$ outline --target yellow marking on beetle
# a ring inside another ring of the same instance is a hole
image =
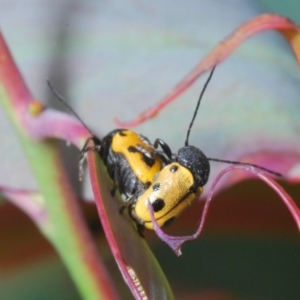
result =
[[[119,153],[123,155],[127,161],[130,167],[137,177],[142,183],[152,182],[154,175],[161,170],[162,164],[160,160],[157,156],[153,147],[142,140],[140,136],[134,132],[129,130],[125,130],[116,133],[112,140],[112,149],[115,153]],[[134,147],[137,151],[135,152],[128,150],[133,149]],[[147,161],[153,162],[148,164]]]
[[[153,229],[150,213],[148,207],[148,198],[152,204],[158,199],[163,200],[164,206],[157,212],[154,211],[154,216],[159,226],[163,226],[167,221],[178,217],[198,199],[204,188],[199,187],[195,193],[188,193],[194,182],[194,177],[190,170],[189,170],[178,163],[172,163],[163,168],[155,177],[150,187],[143,193],[134,206],[134,214],[141,220],[145,222],[144,224],[146,228]],[[171,173],[171,168],[175,167],[176,171]]]

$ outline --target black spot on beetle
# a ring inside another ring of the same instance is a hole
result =
[[[120,136],[127,136],[127,134],[123,132],[125,131],[121,130],[119,132]]]
[[[141,158],[144,163],[149,167],[151,168],[154,164],[155,163],[155,159],[154,159],[151,157],[150,157],[135,147],[134,146],[130,146],[126,149],[131,153],[139,153],[141,154]]]
[[[170,172],[174,173],[178,170],[178,166],[175,165],[170,168]]]
[[[129,146],[128,149],[129,152],[134,153],[139,152],[137,148],[133,146]]]
[[[147,189],[151,184],[151,182],[149,181],[145,183],[145,189]]]
[[[165,205],[165,203],[163,199],[157,198],[152,204],[152,205],[154,212],[157,212],[161,210]]]
[[[175,221],[176,217],[172,217],[170,218],[166,221],[165,221],[163,225],[164,227],[169,225]]]
[[[155,160],[153,158],[149,157],[143,153],[141,153],[142,155],[142,160],[145,162],[147,166],[151,168],[154,164],[155,162]]]
[[[157,184],[154,184],[152,188],[153,188],[153,191],[159,191],[160,189],[160,183],[155,183]]]

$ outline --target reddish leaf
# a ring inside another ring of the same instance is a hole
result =
[[[168,283],[154,256],[149,249],[145,240],[138,233],[132,221],[126,213],[120,214],[120,197],[112,197],[110,191],[112,187],[112,182],[108,177],[106,168],[100,160],[97,153],[89,151],[88,156],[88,163],[92,187],[99,215],[104,230],[111,249],[125,281],[128,285],[136,299],[174,299]]]

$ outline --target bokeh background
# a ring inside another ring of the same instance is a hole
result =
[[[214,46],[240,24],[254,16],[264,12],[277,12],[285,15],[300,23],[300,1],[194,0],[186,2],[169,0],[157,1],[134,0],[126,2],[118,0],[58,1],[35,0],[11,1],[0,0],[0,27],[27,83],[36,98],[57,109],[64,109],[52,96],[46,85],[47,78],[63,94],[84,120],[101,136],[115,128],[114,117],[129,120],[158,101]],[[213,202],[203,237],[183,247],[183,256],[178,258],[150,232],[146,237],[168,277],[178,299],[298,299],[300,294],[299,276],[300,272],[300,244],[296,226],[278,197],[260,181],[248,180],[222,190]],[[250,40],[217,69],[205,96],[191,136],[191,143],[201,147],[208,156],[233,159],[243,155],[245,134],[253,151],[259,148],[256,137],[258,131],[262,132],[262,137],[274,139],[274,126],[279,141],[299,139],[299,122],[290,124],[281,105],[288,100],[293,104],[293,111],[288,117],[296,119],[300,112],[300,79],[299,70],[289,48],[278,34],[265,33]],[[80,299],[78,294],[59,258],[28,217],[7,201],[1,199],[0,208],[0,300],[23,299]],[[137,130],[153,140],[157,137],[163,138],[174,150],[182,146],[195,103],[205,79],[201,78],[192,88],[155,118],[139,126]],[[19,188],[34,189],[36,185],[28,164],[8,119],[0,107],[0,127],[1,151],[0,184]],[[99,247],[99,252],[105,259],[125,300],[132,298],[118,272],[103,235],[96,211],[92,202],[81,201],[87,221]],[[79,184],[77,165],[78,150],[61,143],[62,154],[79,199],[93,200],[87,176],[83,185]],[[193,210],[168,230],[177,234],[191,233],[196,228],[202,205],[200,201]],[[281,183],[299,204],[299,183]],[[225,166],[213,164],[211,179]],[[274,112],[272,117],[261,118],[265,111]],[[271,142],[272,147],[282,147]]]

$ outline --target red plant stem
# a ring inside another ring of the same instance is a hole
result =
[[[58,166],[57,173],[59,177],[58,180],[60,182],[61,192],[63,196],[64,202],[63,204],[65,212],[68,212],[67,216],[69,219],[69,223],[73,232],[73,237],[76,237],[76,243],[80,250],[81,258],[98,288],[99,293],[102,297],[105,295],[107,299],[116,299],[118,298],[111,279],[107,272],[106,268],[101,260],[97,249],[91,235],[87,229],[85,221],[83,219],[80,207],[66,173],[62,163],[60,155],[57,152],[56,161],[56,166]]]
[[[17,67],[13,62],[13,59],[3,37],[0,32],[0,77],[2,84],[6,89],[6,93],[9,94],[13,106],[28,104],[32,98],[30,93]]]
[[[65,262],[83,297],[89,297],[86,295],[92,295],[98,299],[116,299],[117,297],[111,280],[110,280],[103,262],[101,260],[92,238],[86,226],[77,200],[64,169],[56,144],[52,141],[37,142],[34,138],[34,129],[43,126],[43,118],[42,114],[34,115],[30,109],[31,104],[39,106],[38,102],[34,101],[19,71],[0,32],[0,83],[4,91],[2,101],[8,113],[17,129],[17,132],[30,161],[40,189],[45,198],[46,207],[50,223],[49,228],[41,228],[52,242]],[[51,122],[47,123],[51,127]],[[36,126],[31,126],[32,122]],[[56,123],[54,119],[52,123]],[[77,271],[80,268],[81,272]]]
[[[295,221],[297,225],[299,232],[300,230],[300,211],[298,207],[293,200],[276,181],[269,177],[260,170],[254,167],[242,165],[233,165],[228,167],[219,173],[213,182],[208,193],[203,209],[201,216],[200,222],[196,232],[189,236],[172,236],[165,234],[159,226],[154,216],[153,208],[149,200],[148,202],[148,206],[150,213],[152,222],[154,225],[154,229],[159,238],[168,244],[176,254],[176,255],[181,256],[181,247],[185,242],[193,240],[199,237],[203,230],[206,220],[208,213],[209,207],[211,203],[213,195],[216,190],[216,185],[225,174],[231,171],[240,169],[251,173],[257,176],[273,189],[280,197],[283,202],[287,207]]]
[[[282,16],[273,14],[263,14],[243,24],[235,31],[216,46],[204,59],[200,61],[194,69],[189,73],[159,102],[151,108],[139,114],[137,118],[131,121],[125,122],[115,119],[115,122],[120,126],[125,128],[134,127],[153,117],[190,87],[198,78],[201,75],[215,66],[220,63],[236,50],[237,47],[250,37],[263,31],[270,30],[277,30],[287,39],[291,46],[298,63],[300,65],[300,27],[288,19]]]

